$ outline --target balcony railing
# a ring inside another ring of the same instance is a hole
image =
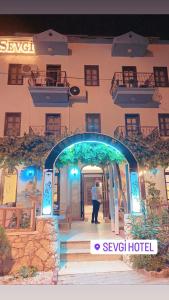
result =
[[[155,87],[154,73],[146,73],[138,72],[136,73],[132,72],[132,75],[130,75],[126,76],[125,73],[121,72],[115,72],[112,80],[111,89],[111,95],[113,91],[113,90],[118,87],[133,88],[150,88]]]
[[[67,136],[68,134],[68,130],[67,126],[62,126],[57,130],[47,130],[45,126],[41,125],[43,126],[30,126],[29,129],[29,134],[33,135],[46,136],[52,136],[56,138],[57,139],[61,139]]]
[[[67,76],[66,71],[62,71],[56,70],[58,71],[49,71],[50,75],[48,75],[48,73],[44,71],[39,71],[36,73],[32,73],[29,79],[28,78],[28,83],[30,87],[68,87],[69,85],[68,81],[67,80]]]
[[[35,204],[33,207],[29,208],[8,207],[0,207],[0,225],[7,230],[27,230],[34,231],[35,229]]]
[[[147,139],[147,138],[153,140],[159,137],[160,136],[158,127],[154,126],[131,126],[127,128],[128,127],[123,126],[119,126],[115,129],[114,133],[114,137],[118,139],[132,138],[139,136],[144,138]]]

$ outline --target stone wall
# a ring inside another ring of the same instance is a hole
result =
[[[36,224],[36,231],[32,232],[7,232],[7,236],[10,246],[10,250],[6,256],[0,258],[0,273],[5,274],[11,274],[15,273],[23,266],[32,266],[36,267],[40,271],[47,271],[51,270],[56,271],[58,267],[58,256],[57,251],[59,254],[58,248],[57,231],[57,220],[52,218],[48,218],[38,217]]]

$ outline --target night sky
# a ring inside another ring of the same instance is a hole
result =
[[[49,29],[53,29],[58,32],[64,34],[74,34],[104,36],[116,36],[127,32],[131,30],[139,34],[146,36],[150,36],[159,37],[162,39],[169,39],[169,15],[0,15],[0,35],[11,35],[17,32],[22,32],[37,33]]]

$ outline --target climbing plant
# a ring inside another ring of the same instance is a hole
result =
[[[68,164],[76,164],[79,162],[86,164],[94,165],[98,165],[102,166],[107,164],[110,162],[116,162],[120,163],[124,161],[125,157],[118,151],[116,149],[104,144],[91,142],[85,142],[81,143],[75,144],[65,149],[62,153],[57,161],[57,167],[61,167]]]
[[[23,164],[26,166],[35,165],[33,166],[43,167],[46,156],[51,149],[56,143],[56,139],[52,136],[42,136],[25,134],[21,137],[8,137],[0,138],[0,168],[5,168],[12,172],[18,165]],[[150,139],[146,139],[141,136],[137,136],[130,138],[128,137],[121,140],[132,152],[139,163],[139,165],[148,168],[154,168],[160,165],[164,167],[169,167],[169,139],[163,140],[160,138]],[[58,167],[68,163],[73,165],[79,161],[92,165],[97,164],[101,165],[106,164],[110,161],[115,161],[120,162],[124,160],[123,155],[115,149],[112,152],[112,148],[103,144],[94,143],[89,143],[79,143],[64,150],[58,161]]]
[[[19,165],[23,164],[26,166],[34,165],[40,167],[42,167],[44,163],[45,158],[49,150],[54,146],[56,142],[55,142],[54,138],[50,137],[31,135],[26,134],[22,137],[8,137],[0,138],[0,167],[8,169],[9,173],[12,173],[15,168]]]
[[[152,169],[158,166],[167,167],[169,166],[169,139],[165,139],[165,140],[161,139],[160,137],[152,139],[145,138],[139,135],[132,137],[127,137],[123,139],[122,140],[122,141],[132,152],[136,158],[140,166]]]

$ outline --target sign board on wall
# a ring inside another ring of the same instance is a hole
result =
[[[9,203],[13,202],[12,203],[16,201],[16,195],[17,179],[17,175],[15,174],[11,174],[13,175],[5,175],[4,179],[4,183],[3,200],[3,204]]]
[[[17,40],[1,39],[0,42],[0,53],[17,54],[35,54],[35,48],[33,42],[29,40]]]

